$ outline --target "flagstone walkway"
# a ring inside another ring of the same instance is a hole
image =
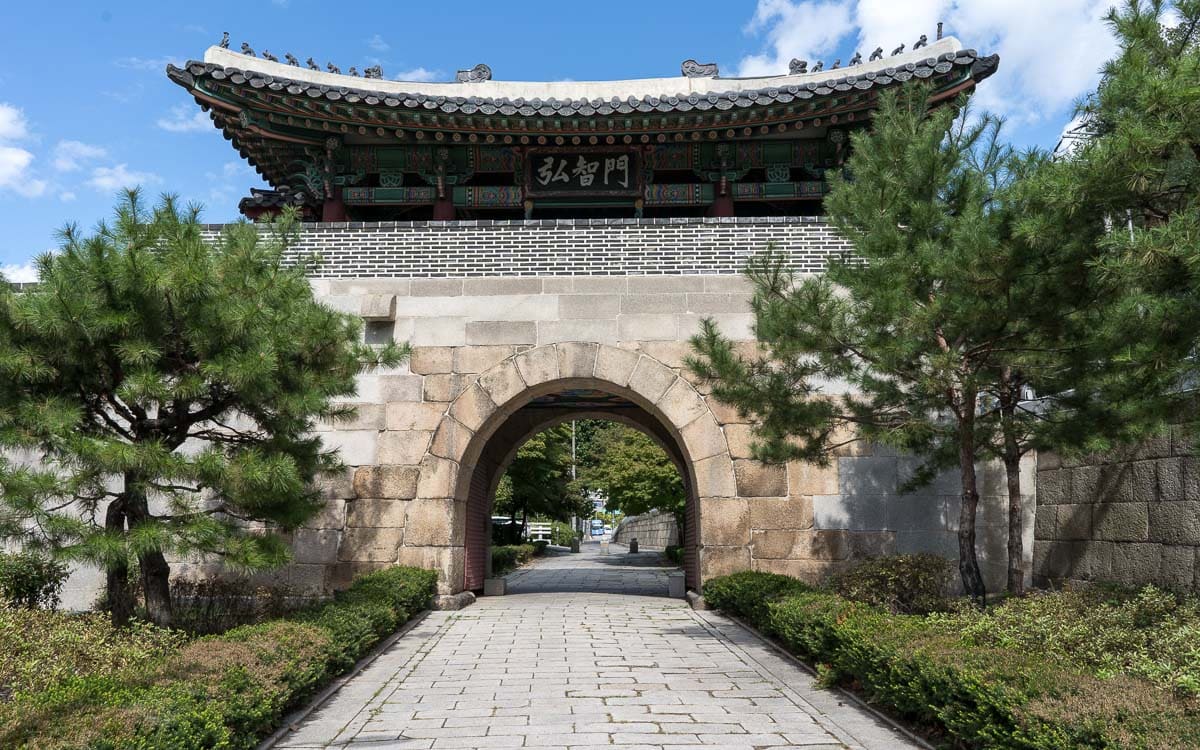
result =
[[[684,601],[665,598],[668,567],[660,566],[654,553],[600,555],[596,544],[577,555],[552,556],[510,576],[508,596],[485,598],[458,612],[432,612],[275,746],[296,749],[562,748],[612,745],[624,748],[721,748],[728,750],[775,748],[908,748],[921,747],[836,692],[817,688],[811,676],[732,621],[713,612],[693,612]]]

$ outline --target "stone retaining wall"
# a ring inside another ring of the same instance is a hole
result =
[[[1200,591],[1200,458],[1194,455],[1192,438],[1175,427],[1170,433],[1133,448],[1071,461],[1045,452],[1039,459],[1037,477],[1038,504],[1035,533],[1034,581],[1045,585],[1069,582],[1110,581],[1130,585],[1153,584],[1180,591]]]
[[[628,545],[631,540],[636,539],[639,545],[639,549],[660,551],[669,546],[681,544],[678,525],[673,514],[657,511],[652,511],[648,513],[624,518],[613,532],[612,542]]]

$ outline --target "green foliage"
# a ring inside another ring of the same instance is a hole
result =
[[[946,610],[951,603],[948,596],[953,578],[953,564],[942,556],[926,553],[890,556],[866,560],[858,563],[851,569],[835,575],[830,579],[830,588],[845,598],[874,605],[897,614],[924,614]]]
[[[50,611],[0,607],[0,652],[5,656],[0,661],[0,705],[5,694],[16,694],[17,699],[42,692],[69,678],[101,677],[128,670],[136,670],[181,647],[188,640],[183,633],[155,627],[137,620],[122,628],[115,628],[104,615],[95,613],[70,614]]]
[[[206,748],[251,748],[276,725],[286,712],[311,695],[322,682],[349,667],[383,637],[426,606],[437,589],[435,572],[408,568],[393,568],[362,577],[332,602],[320,604],[282,620],[240,627],[181,645],[177,633],[144,625],[143,643],[123,630],[101,632],[110,626],[93,616],[87,621],[94,632],[85,634],[97,653],[106,653],[113,643],[130,643],[132,653],[125,663],[92,665],[80,657],[78,666],[65,660],[59,673],[18,693],[14,702],[0,705],[0,746],[60,750],[186,750]],[[72,621],[65,615],[55,615],[54,629]]]
[[[557,546],[570,546],[572,540],[579,536],[573,528],[568,524],[560,521],[553,521],[551,528],[551,543]]]
[[[151,617],[163,624],[171,620],[166,557],[215,552],[234,568],[255,569],[279,565],[287,559],[287,547],[275,533],[247,532],[243,521],[263,521],[269,530],[295,528],[319,510],[321,500],[313,478],[341,467],[337,452],[324,450],[312,430],[319,420],[337,420],[348,413],[333,400],[354,395],[356,374],[367,364],[400,362],[406,351],[394,345],[377,350],[360,343],[361,320],[316,303],[303,265],[285,265],[284,254],[297,238],[298,223],[291,212],[269,227],[232,224],[214,244],[202,239],[197,208],[181,209],[170,195],[150,210],[135,190],[120,201],[113,222],[84,237],[74,226],[64,230],[61,252],[38,258],[39,285],[18,294],[0,284],[0,450],[26,450],[46,458],[38,467],[0,460],[0,535],[108,570],[110,603],[119,619],[131,610],[127,573],[137,566]]]
[[[1143,404],[1142,394],[1153,396],[1158,413],[1178,417],[1181,410],[1172,395],[1194,401],[1195,390],[1179,394],[1180,383],[1195,382],[1198,361],[1195,355],[1200,331],[1200,174],[1200,36],[1200,1],[1124,0],[1106,16],[1119,44],[1117,56],[1105,65],[1098,90],[1080,106],[1081,138],[1068,158],[1060,159],[1036,186],[1042,205],[1027,217],[1023,234],[1046,247],[1072,240],[1068,231],[1084,222],[1112,227],[1100,235],[1087,283],[1106,294],[1104,309],[1092,319],[1102,355],[1112,352],[1113,371],[1096,373],[1088,365],[1096,353],[1084,351],[1068,377],[1107,394],[1116,403]],[[1168,11],[1178,23],[1164,26]]]
[[[534,544],[520,544],[517,545],[491,546],[492,573],[493,577],[500,576],[514,569],[531,561],[538,552]]]
[[[669,545],[664,550],[663,554],[670,562],[676,565],[682,565],[683,563],[685,551],[685,547],[678,545]]]
[[[595,431],[589,444],[589,457],[578,473],[578,483],[583,489],[597,491],[606,497],[608,510],[633,515],[659,510],[672,513],[680,520],[684,516],[685,496],[682,479],[679,470],[663,448],[645,433],[618,423],[609,423]]]
[[[1200,598],[1184,598],[1151,586],[1135,591],[1106,586],[1049,593],[1035,593],[983,611],[966,611],[947,616],[947,625],[961,630],[964,637],[976,644],[1042,654],[1077,664],[1102,677],[1124,674],[1146,679],[1200,705]]]
[[[62,587],[68,575],[68,566],[35,553],[0,553],[0,601],[10,606],[32,608],[57,608]]]
[[[766,609],[769,604],[783,597],[810,591],[811,587],[792,577],[778,574],[744,571],[713,579],[704,584],[704,600],[711,606],[744,618],[757,626],[769,626]]]
[[[569,518],[577,509],[571,501],[568,486],[570,479],[570,424],[563,424],[545,430],[533,436],[518,449],[516,456],[508,466],[497,490],[494,513],[520,519],[530,516],[544,516],[561,519]]]
[[[1031,630],[1019,643],[989,642],[979,634],[999,629],[976,626],[976,632],[963,633],[963,627],[988,616],[971,611],[927,616],[899,615],[800,585],[790,593],[787,582],[765,573],[740,573],[707,582],[704,597],[711,604],[747,618],[754,626],[775,636],[792,652],[816,665],[827,682],[851,685],[894,714],[927,728],[945,746],[975,748],[1186,748],[1200,743],[1200,717],[1194,706],[1126,672],[1105,675],[1079,662],[1073,652],[1043,645],[1046,623],[1011,611],[1002,629],[1010,633]],[[1065,628],[1088,613],[1077,609],[1054,626]],[[1163,602],[1141,607],[1151,617],[1161,617]],[[1014,599],[996,610],[1001,612],[1026,600]]]

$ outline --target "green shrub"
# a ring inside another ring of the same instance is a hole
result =
[[[759,628],[776,636],[788,649],[816,665],[826,681],[850,685],[900,717],[925,727],[946,746],[973,748],[1183,748],[1200,746],[1200,719],[1194,706],[1143,680],[1122,673],[1102,677],[1028,643],[1015,648],[982,642],[980,636],[988,627],[967,634],[962,629],[970,613],[923,616],[895,614],[827,592],[808,590],[796,581],[797,591],[789,593],[785,577],[749,572],[714,579],[705,586],[706,602],[745,617]],[[1141,607],[1144,616],[1164,617],[1162,602]]]
[[[766,616],[768,604],[785,596],[811,591],[810,587],[797,579],[783,575],[748,571],[744,571],[727,576],[713,579],[705,583],[703,592],[706,603],[713,607],[742,617],[760,629],[769,630],[769,622]]]
[[[664,556],[671,562],[676,565],[682,565],[683,561],[685,548],[680,545],[669,545],[664,550]]]
[[[551,528],[551,543],[557,546],[564,546],[569,547],[574,539],[579,537],[575,530],[568,524],[560,521],[553,521]]]
[[[107,615],[99,613],[72,614],[42,610],[0,607],[0,693],[14,694],[18,697],[42,692],[70,677],[78,678],[112,674],[131,669],[137,669],[179,649],[188,639],[183,633],[156,627],[136,620],[124,628],[115,628]]]
[[[532,560],[536,553],[535,545],[531,544],[523,544],[519,545],[511,545],[495,546],[491,547],[492,569],[492,576],[500,576]]]
[[[534,557],[541,557],[550,543],[545,540],[536,540],[531,544],[534,548]]]
[[[312,606],[285,619],[234,628],[223,634],[197,639],[152,662],[121,670],[68,675],[39,691],[19,694],[14,702],[0,706],[0,747],[58,750],[188,750],[204,748],[252,748],[292,708],[312,694],[323,681],[349,667],[385,635],[427,605],[436,590],[436,573],[424,570],[395,567],[361,577],[331,602]]]
[[[1144,678],[1187,699],[1200,702],[1200,597],[1184,597],[1150,586],[1135,591],[1108,586],[1092,586],[1083,589],[1034,593],[1022,598],[1012,599],[982,612],[967,608],[948,617],[948,627],[958,628],[973,644],[1040,653],[1081,666],[1102,677],[1123,674]]]
[[[953,563],[944,557],[927,553],[881,557],[862,561],[849,570],[832,576],[829,583],[831,589],[845,598],[878,606],[896,614],[923,614],[946,610],[951,602],[948,596],[954,573]]]
[[[15,553],[0,553],[0,601],[15,607],[55,609],[58,605],[62,587],[68,575],[67,567],[63,564],[34,553],[19,552]]]

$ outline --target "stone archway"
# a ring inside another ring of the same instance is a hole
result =
[[[444,572],[443,588],[447,594],[482,585],[491,497],[504,467],[521,441],[546,426],[573,416],[597,415],[595,411],[576,407],[540,409],[529,406],[540,398],[575,389],[588,389],[610,394],[631,405],[620,417],[650,434],[664,446],[681,467],[688,496],[685,568],[690,586],[700,586],[705,540],[704,507],[714,500],[736,496],[733,467],[725,435],[701,395],[686,378],[653,357],[627,349],[591,343],[562,343],[529,349],[508,358],[488,370],[451,403],[434,434],[422,468],[416,503],[433,503],[448,513],[448,541],[461,561]],[[415,540],[407,533],[406,546]]]

